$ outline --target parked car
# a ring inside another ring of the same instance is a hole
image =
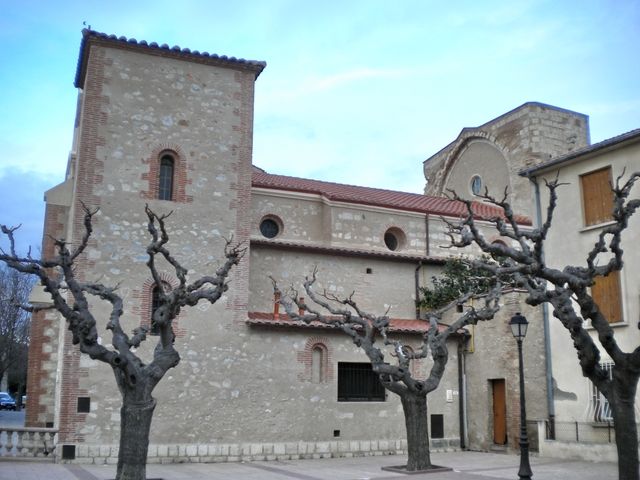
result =
[[[15,400],[7,393],[5,392],[0,392],[0,409],[5,410],[16,410],[17,408]]]

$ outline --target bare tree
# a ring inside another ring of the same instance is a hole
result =
[[[16,392],[18,402],[26,384],[26,352],[29,343],[30,325],[30,314],[20,307],[27,302],[34,281],[33,277],[5,267],[4,265],[0,265],[0,385],[5,382],[9,385],[8,376],[12,376],[12,382],[18,385]]]
[[[463,247],[474,244],[490,255],[503,257],[506,263],[498,266],[479,261],[475,264],[496,274],[509,274],[514,276],[518,284],[528,291],[527,303],[531,305],[551,304],[554,315],[571,334],[583,375],[593,383],[609,402],[613,416],[618,457],[619,479],[636,480],[640,479],[638,459],[638,435],[634,408],[640,369],[640,346],[629,352],[623,352],[616,340],[614,330],[593,298],[590,289],[596,279],[621,270],[623,266],[622,234],[627,228],[630,219],[640,206],[640,199],[629,199],[631,190],[640,175],[637,171],[622,183],[622,176],[617,178],[612,190],[614,196],[613,223],[601,230],[593,247],[587,253],[583,264],[554,268],[547,265],[543,254],[545,241],[552,224],[557,203],[557,190],[561,185],[558,180],[545,182],[549,192],[545,223],[532,231],[521,230],[515,220],[514,213],[505,194],[501,201],[485,193],[483,199],[503,209],[504,217],[491,219],[497,231],[512,240],[515,246],[507,246],[487,241],[476,226],[469,201],[465,201],[468,214],[461,222],[449,225],[453,245]],[[610,357],[614,365],[611,374],[600,365],[601,349]],[[589,324],[598,335],[592,337],[587,330]]]
[[[156,402],[152,395],[153,390],[169,369],[178,365],[180,357],[174,346],[172,323],[183,307],[194,306],[201,300],[215,303],[228,288],[227,278],[233,266],[238,264],[245,251],[227,242],[224,252],[226,260],[213,276],[204,276],[190,283],[187,278],[188,271],[174,258],[166,247],[169,238],[165,225],[166,215],[157,215],[148,206],[144,208],[148,218],[147,228],[151,238],[146,250],[148,257],[147,266],[157,286],[162,284],[156,261],[160,257],[172,268],[179,282],[175,288],[158,288],[159,304],[152,314],[152,326],[159,334],[152,361],[146,365],[133,351],[145,340],[149,329],[145,326],[137,327],[130,337],[119,324],[123,311],[123,301],[117,292],[117,287],[109,287],[97,282],[86,281],[77,276],[74,267],[86,248],[92,232],[92,220],[97,211],[84,207],[84,233],[77,246],[72,246],[63,239],[54,239],[57,254],[54,258],[39,260],[30,256],[22,257],[16,255],[14,237],[15,228],[1,227],[10,244],[10,252],[0,251],[0,260],[19,272],[36,275],[53,302],[52,308],[56,310],[66,319],[74,344],[79,345],[80,351],[111,366],[122,398],[120,444],[116,480],[144,480],[146,476],[146,462],[151,421]],[[107,346],[98,341],[97,323],[90,304],[90,297],[96,297],[112,305],[105,328],[111,331],[111,345]],[[37,307],[24,306],[33,312]]]
[[[428,432],[427,395],[437,388],[444,373],[448,358],[447,340],[451,334],[470,324],[491,319],[499,309],[498,301],[502,290],[498,284],[484,297],[484,306],[480,309],[470,308],[450,325],[441,324],[444,313],[474,297],[472,293],[467,294],[439,309],[427,313],[428,328],[424,334],[420,348],[415,351],[402,341],[390,337],[390,318],[386,315],[376,316],[361,310],[351,296],[346,298],[340,298],[327,292],[319,293],[314,290],[317,270],[310,277],[306,277],[303,285],[307,296],[313,301],[314,305],[307,304],[292,287],[286,294],[282,293],[273,279],[274,292],[291,319],[307,323],[318,322],[334,326],[348,335],[356,346],[362,349],[369,359],[373,370],[378,375],[383,387],[400,397],[404,412],[408,449],[408,459],[406,467],[408,471],[427,470],[434,467],[431,463]],[[412,362],[431,357],[432,363],[428,377],[423,380],[413,377],[411,366]],[[389,355],[393,360],[385,358],[385,349]]]

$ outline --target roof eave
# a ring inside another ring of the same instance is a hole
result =
[[[87,62],[91,44],[100,44],[115,48],[136,49],[150,55],[157,55],[168,56],[188,61],[252,72],[256,79],[266,66],[266,62],[241,59],[233,57],[220,56],[206,52],[192,51],[188,48],[170,47],[166,44],[160,45],[154,42],[149,43],[143,40],[139,42],[133,38],[119,37],[102,33],[87,29],[83,29],[78,61],[74,83],[75,88],[83,88],[85,79]]]

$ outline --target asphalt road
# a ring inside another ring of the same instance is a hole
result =
[[[11,427],[23,427],[25,419],[25,410],[18,411],[0,410],[0,426]]]

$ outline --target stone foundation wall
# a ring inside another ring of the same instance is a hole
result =
[[[403,439],[395,440],[365,440],[309,442],[250,443],[230,444],[195,444],[149,445],[147,464],[168,463],[199,463],[288,460],[332,458],[345,458],[365,456],[398,455],[406,454],[407,442]],[[116,464],[119,446],[107,445],[94,446],[78,445],[75,460],[59,460],[63,463],[98,464]],[[446,439],[435,439],[431,441],[431,452],[456,451],[460,449],[460,441],[456,437]]]

